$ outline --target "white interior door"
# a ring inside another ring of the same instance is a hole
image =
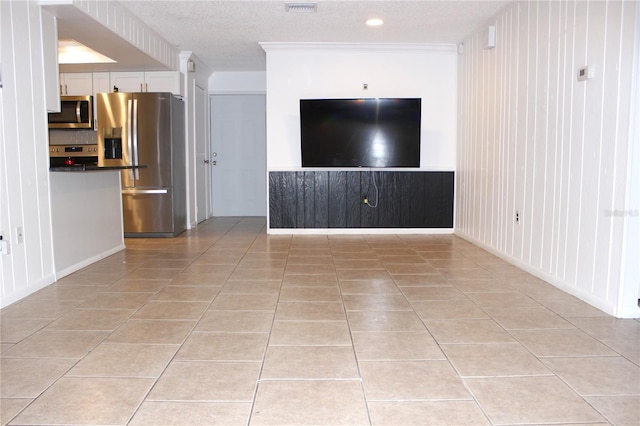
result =
[[[210,162],[212,173],[212,208],[213,216],[266,216],[266,155],[265,94],[236,94],[232,95],[211,95],[211,153]]]
[[[207,105],[207,101],[205,93],[205,89],[195,85],[195,92],[194,106],[195,116],[195,136],[196,140],[195,144],[196,154],[195,168],[196,178],[196,220],[198,224],[211,216],[210,207],[210,193],[211,171],[206,162],[208,159],[207,127],[206,117]]]

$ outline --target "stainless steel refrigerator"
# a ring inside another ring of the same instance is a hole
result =
[[[121,171],[124,229],[125,237],[174,237],[184,231],[186,223],[185,130],[185,103],[170,93],[99,93],[97,97],[98,161],[99,166],[131,167]]]

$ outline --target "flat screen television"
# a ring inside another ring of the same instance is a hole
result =
[[[300,99],[300,110],[302,167],[366,167],[370,168],[401,167],[420,167],[421,98],[367,98],[365,99]]]

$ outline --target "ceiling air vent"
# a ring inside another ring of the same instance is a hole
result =
[[[285,3],[285,7],[287,12],[296,13],[313,13],[317,11],[317,4],[312,2],[304,3],[297,2],[293,3]]]

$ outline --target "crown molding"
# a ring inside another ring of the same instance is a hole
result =
[[[457,44],[453,43],[354,43],[298,42],[260,42],[259,44],[265,52],[276,51],[298,51],[302,50],[309,51],[369,51],[392,52],[457,52]]]

